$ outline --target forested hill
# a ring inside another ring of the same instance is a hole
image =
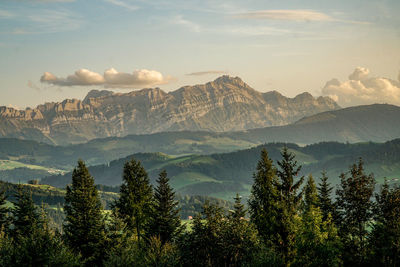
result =
[[[218,196],[230,199],[237,191],[247,196],[249,185],[253,182],[252,177],[262,148],[266,148],[274,161],[280,160],[280,152],[284,143],[272,143],[253,148],[230,153],[207,155],[191,155],[179,157],[174,157],[159,153],[139,153],[102,165],[93,166],[88,169],[96,179],[96,183],[108,185],[119,185],[121,180],[123,164],[131,158],[139,159],[151,176],[153,182],[161,170],[165,169],[171,179],[171,183],[180,194],[194,194]],[[333,184],[337,184],[339,174],[346,171],[350,165],[357,161],[360,157],[364,160],[367,171],[373,172],[380,183],[384,176],[394,180],[400,176],[400,138],[384,143],[365,143],[349,144],[333,142],[325,142],[302,147],[295,144],[286,144],[291,152],[295,153],[297,162],[302,166],[301,175],[312,173],[315,177],[319,177],[322,171],[326,170]],[[71,180],[71,173],[43,178],[42,182],[56,186],[65,186]]]
[[[8,201],[12,202],[16,201],[15,195],[16,195],[18,186],[22,186],[23,191],[32,196],[32,199],[37,206],[45,205],[46,211],[57,228],[61,229],[62,224],[62,220],[64,217],[63,212],[63,208],[65,201],[65,189],[56,188],[48,185],[20,184],[9,183],[0,181],[0,192],[4,191]],[[194,195],[195,196],[183,195],[176,195],[176,199],[179,203],[180,215],[181,219],[187,219],[188,216],[193,216],[196,214],[201,212],[204,204],[208,201],[224,208],[224,210],[229,210],[233,208],[233,202],[213,197]],[[119,187],[115,187],[111,188],[103,185],[97,185],[103,208],[109,210],[114,202],[119,196]]]

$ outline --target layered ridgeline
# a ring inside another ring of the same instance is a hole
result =
[[[172,92],[167,93],[158,88],[137,90],[127,93],[116,93],[109,91],[100,91],[94,90],[88,93],[84,100],[65,100],[60,103],[48,103],[40,105],[33,109],[19,110],[7,107],[0,107],[0,137],[14,137],[39,141],[54,144],[80,143],[93,139],[114,136],[124,136],[130,134],[147,134],[159,132],[188,130],[193,131],[203,130],[217,132],[236,131],[271,126],[285,125],[296,121],[304,117],[325,111],[335,110],[340,107],[329,97],[321,97],[315,98],[308,93],[303,93],[293,98],[287,98],[275,91],[264,93],[259,92],[253,89],[237,77],[224,76],[203,85],[186,86]]]
[[[290,125],[255,129],[239,132],[218,133],[210,132],[191,132],[187,131],[158,133],[146,135],[130,135],[123,137],[111,137],[103,139],[97,139],[79,145],[57,146],[26,140],[0,138],[0,160],[8,161],[0,164],[0,179],[17,181],[23,178],[22,171],[15,176],[16,171],[10,170],[19,167],[26,167],[14,162],[15,161],[28,165],[29,169],[37,169],[26,174],[27,180],[35,174],[42,176],[48,172],[53,172],[57,170],[68,170],[73,168],[78,158],[84,159],[88,165],[98,165],[139,152],[160,152],[171,155],[204,154],[211,154],[228,152],[253,147],[261,144],[275,142],[284,142],[302,144],[309,144],[327,141],[335,141],[344,143],[369,142],[383,142],[400,137],[400,107],[382,104],[361,106],[320,113],[300,120]],[[45,166],[47,168],[36,167],[31,165]]]
[[[108,164],[89,167],[90,173],[96,178],[96,183],[113,186],[120,185],[124,163],[133,158],[140,160],[154,182],[160,171],[165,169],[171,179],[172,186],[181,194],[206,195],[231,199],[237,192],[245,196],[249,194],[250,185],[253,181],[252,176],[260,156],[261,149],[265,147],[274,161],[281,159],[280,152],[285,144],[279,143],[273,143],[249,149],[228,153],[208,155],[192,155],[175,157],[160,153],[140,153],[121,159],[113,161]],[[374,173],[378,182],[382,183],[385,177],[389,178],[390,182],[397,183],[400,177],[400,138],[384,143],[369,143],[347,144],[332,142],[327,142],[301,147],[295,144],[287,144],[289,150],[295,154],[299,164],[303,165],[300,175],[307,175],[311,173],[316,177],[320,177],[322,171],[326,170],[332,184],[337,184],[339,180],[339,173],[347,171],[349,166],[362,157],[365,163],[366,171]],[[64,175],[57,175],[41,179],[41,183],[62,187],[69,183],[71,178],[71,172]]]

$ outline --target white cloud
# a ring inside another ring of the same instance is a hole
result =
[[[330,16],[324,13],[319,12],[312,10],[262,10],[260,11],[246,12],[235,15],[236,18],[255,19],[283,20],[296,21],[333,21],[334,19]]]
[[[369,74],[369,70],[367,68],[361,67],[357,67],[352,74],[349,75],[349,79],[352,80],[356,80],[360,81],[365,79],[367,78]]]
[[[128,9],[132,11],[134,11],[138,9],[139,9],[139,7],[131,4],[124,1],[118,0],[104,0],[107,2],[114,5]]]
[[[349,75],[349,80],[341,82],[337,79],[333,79],[327,82],[322,90],[322,94],[330,96],[342,106],[347,106],[378,103],[388,103],[398,105],[400,105],[400,79],[397,81],[391,79],[380,77],[369,77],[369,71],[367,68],[357,67],[352,74]]]
[[[205,75],[220,74],[224,74],[228,73],[226,71],[216,70],[207,70],[209,71],[204,71],[189,73],[185,75],[190,76],[201,76]]]
[[[165,77],[158,71],[142,69],[133,71],[132,73],[119,72],[113,68],[104,71],[104,75],[85,69],[77,70],[74,74],[70,75],[65,78],[58,77],[49,72],[45,72],[40,79],[41,82],[59,86],[80,86],[103,85],[104,87],[123,88],[137,88],[168,83],[171,79],[169,76]]]
[[[169,78],[164,78],[162,74],[158,71],[142,69],[140,70],[136,70],[131,74],[129,73],[119,72],[112,68],[105,71],[104,75],[105,81],[105,85],[108,87],[138,88],[137,87],[158,85],[167,83],[169,80]]]
[[[60,78],[49,72],[45,72],[42,76],[40,80],[41,82],[48,83],[55,85],[64,86],[89,85],[95,85],[104,84],[104,80],[103,76],[97,73],[89,71],[90,70],[85,69],[81,69],[77,71],[72,75],[70,75],[66,78]]]

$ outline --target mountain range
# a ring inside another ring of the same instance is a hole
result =
[[[126,93],[119,93],[103,90],[91,90],[83,100],[67,99],[58,103],[45,103],[32,109],[18,110],[8,107],[0,107],[0,136],[32,140],[53,144],[64,145],[76,143],[82,143],[92,139],[116,136],[120,137],[132,134],[146,134],[186,130],[191,131],[204,131],[219,132],[238,131],[271,126],[280,126],[290,124],[304,117],[327,111],[336,110],[340,108],[337,103],[328,97],[321,97],[315,98],[310,94],[305,92],[293,98],[288,98],[275,91],[264,93],[256,91],[239,78],[225,75],[205,84],[192,86],[186,86],[167,93],[158,88],[143,89]]]
[[[353,107],[320,113],[300,120],[290,125],[269,127],[236,132],[219,133],[202,131],[193,132],[189,131],[167,132],[142,135],[130,135],[123,137],[111,137],[92,140],[86,143],[64,146],[57,146],[35,141],[9,138],[0,138],[0,160],[8,160],[65,170],[70,170],[76,163],[77,158],[81,158],[90,165],[104,164],[116,159],[122,158],[135,153],[146,152],[160,152],[170,155],[176,156],[192,154],[212,154],[230,152],[249,148],[266,143],[277,142],[296,143],[302,145],[330,141],[355,143],[360,142],[384,142],[400,137],[400,107],[384,104]]]

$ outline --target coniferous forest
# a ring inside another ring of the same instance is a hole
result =
[[[169,183],[168,173],[164,171],[160,173],[155,186],[151,186],[148,174],[140,162],[133,159],[125,163],[119,195],[111,205],[111,210],[105,210],[94,180],[83,161],[79,161],[72,174],[72,179],[66,190],[63,211],[66,216],[60,229],[51,227],[45,207],[35,205],[31,193],[19,185],[12,196],[13,208],[6,204],[6,192],[0,192],[0,266],[400,266],[400,187],[387,185],[376,186],[373,174],[366,173],[361,159],[340,175],[340,184],[334,188],[325,173],[299,177],[301,166],[297,162],[294,154],[284,147],[279,161],[273,162],[264,148],[261,152],[259,161],[253,176],[253,183],[249,200],[245,202],[237,193],[232,209],[226,210],[217,204],[206,201],[200,213],[194,216],[192,220],[181,220],[178,199]]]

